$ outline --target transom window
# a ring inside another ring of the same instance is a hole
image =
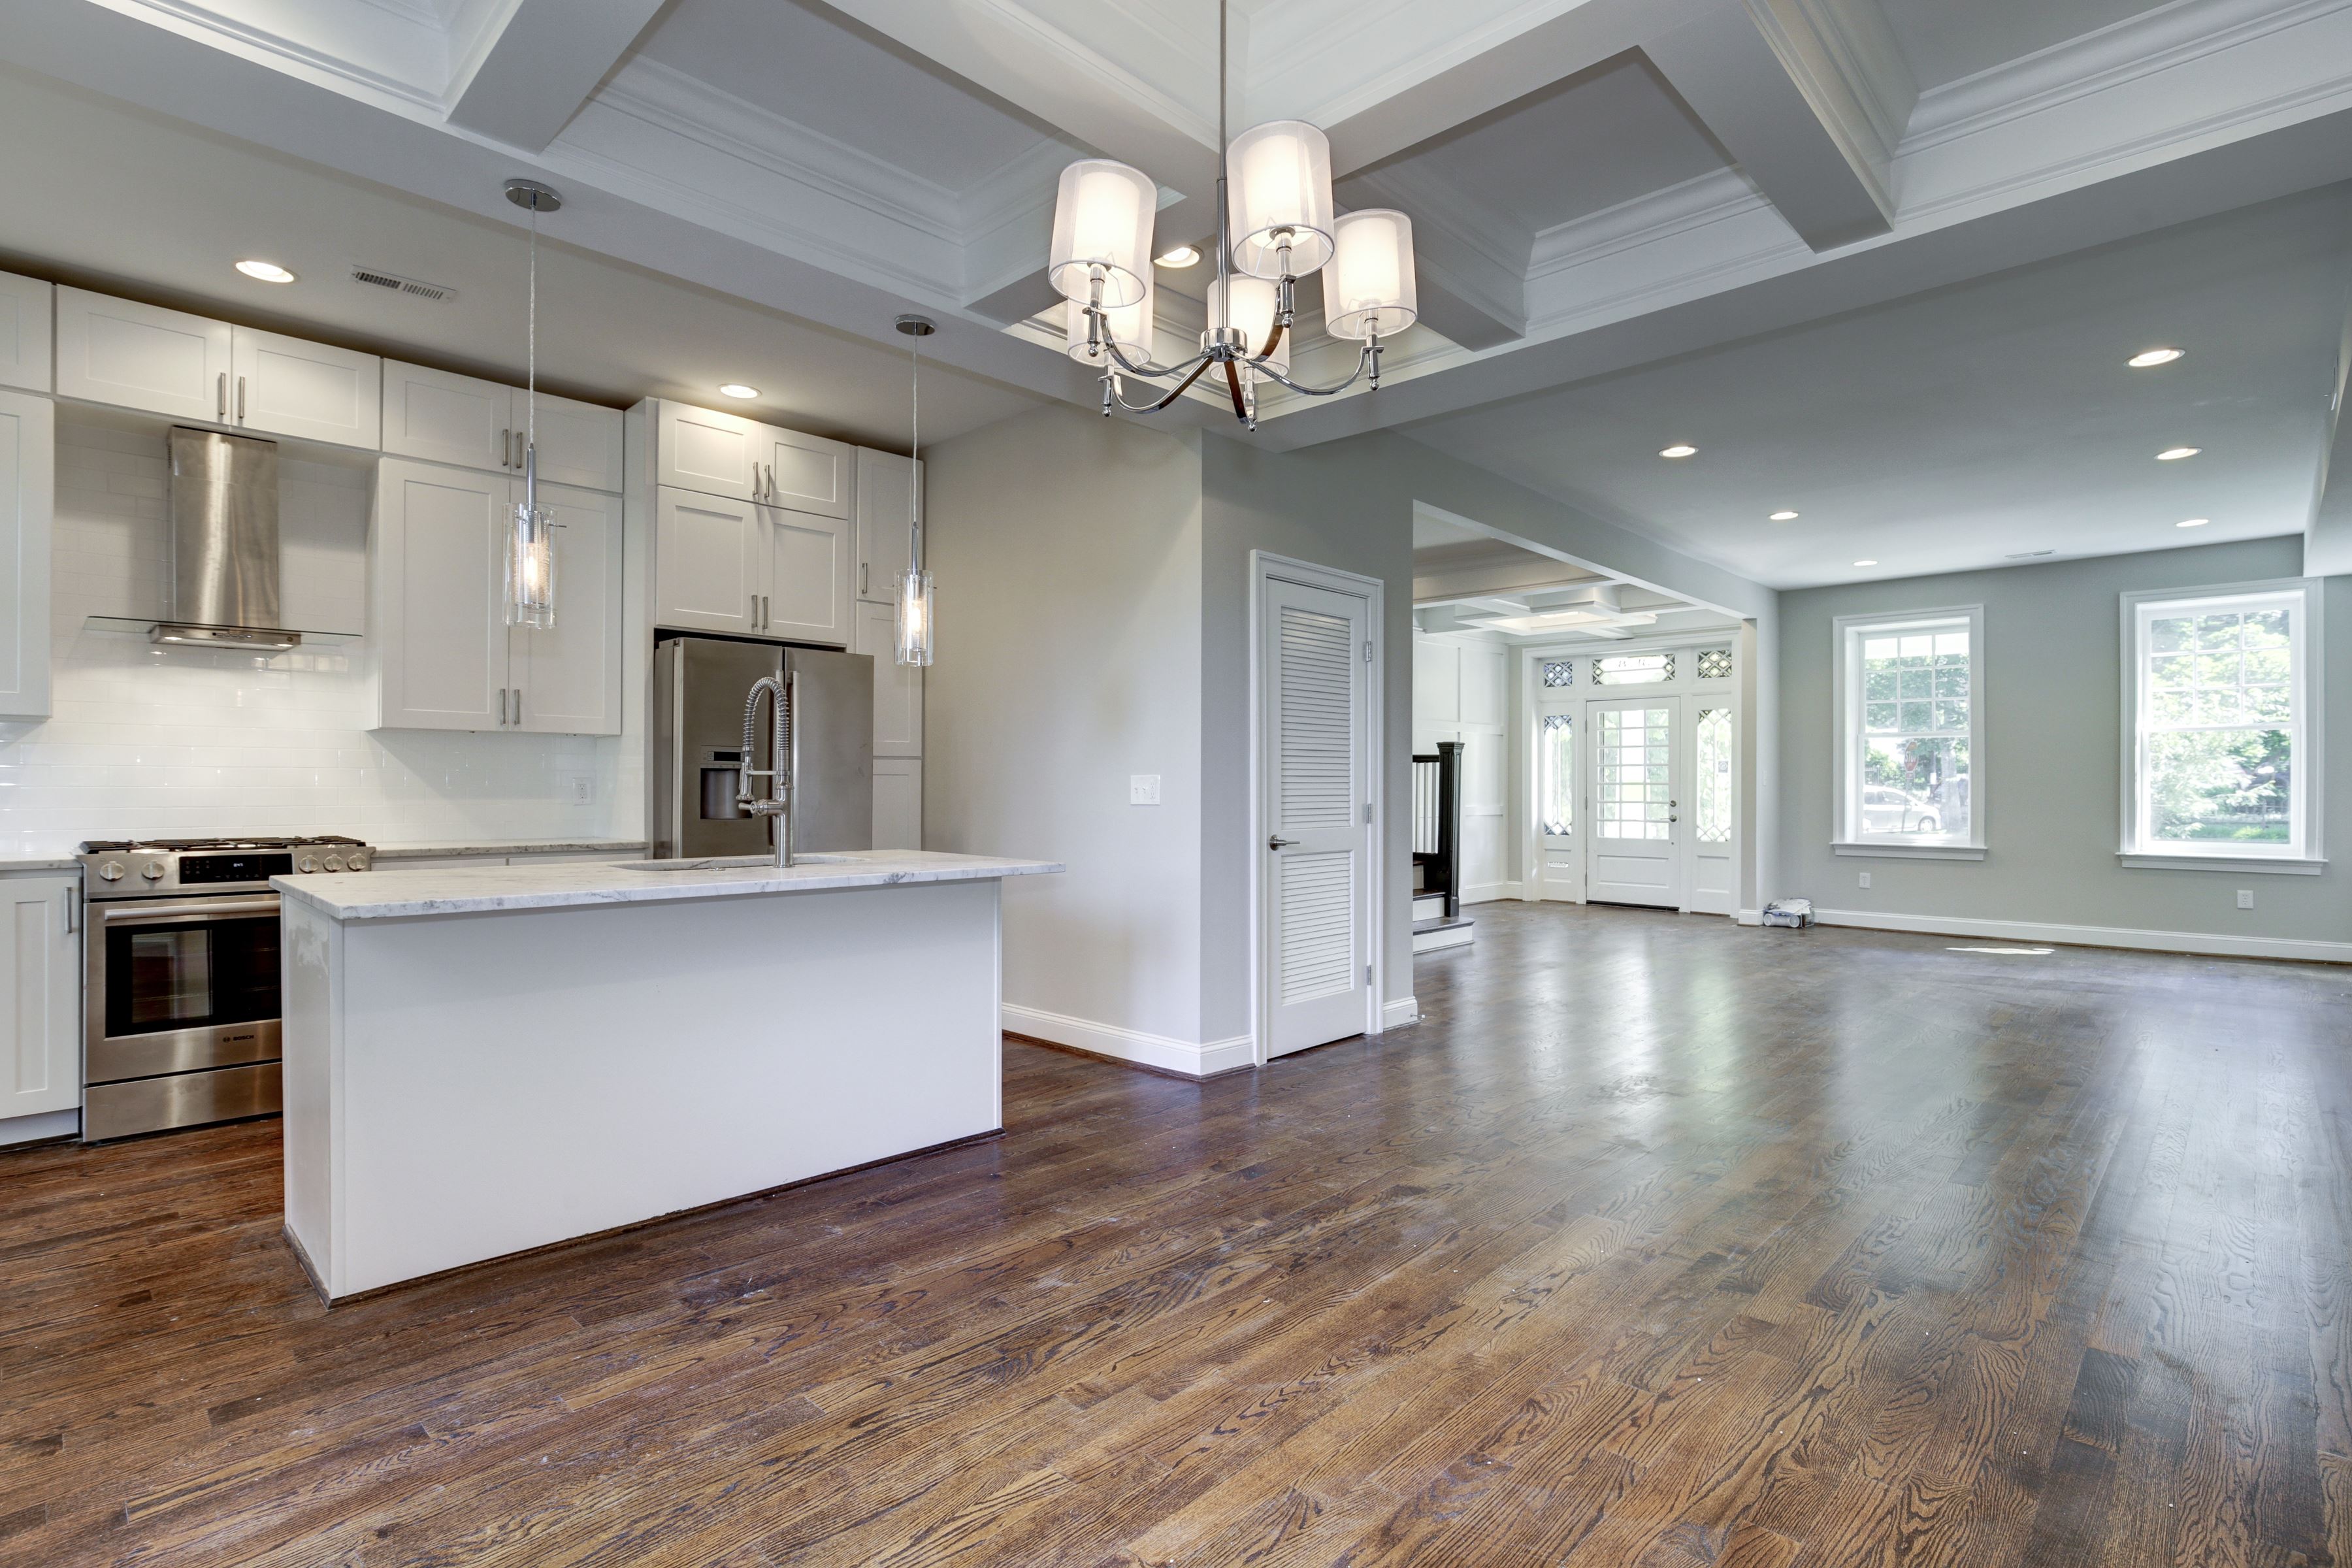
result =
[[[1544,661],[1541,672],[1542,685],[1552,689],[1572,687],[1574,676],[1574,660]]]
[[[1838,622],[1841,716],[1838,843],[1948,852],[1981,850],[1983,804],[1979,769],[1982,752],[1982,706],[1977,676],[1982,651],[1981,609],[1970,608],[1893,618],[1843,617]]]
[[[2306,579],[2248,590],[2126,596],[2130,734],[2126,738],[2126,854],[2232,859],[2315,858],[2315,711],[2310,690],[2317,657],[2317,595]]]
[[[1671,682],[1675,677],[1675,655],[1672,653],[1610,656],[1592,659],[1592,679],[1596,685],[1630,685]]]
[[[1701,681],[1728,679],[1733,671],[1732,653],[1729,648],[1702,649],[1696,655],[1696,678]]]
[[[1575,772],[1573,719],[1568,712],[1544,713],[1538,726],[1538,816],[1540,833],[1549,837],[1569,837],[1573,828],[1576,776]]]

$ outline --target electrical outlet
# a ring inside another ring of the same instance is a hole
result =
[[[572,799],[574,804],[592,804],[595,798],[595,782],[593,775],[572,775],[570,780]]]
[[[1157,805],[1160,804],[1160,775],[1136,774],[1130,777],[1130,805]]]
[[[1865,871],[1858,874],[1858,886],[1862,889],[1866,889],[1872,887],[1872,874]]]
[[[2252,889],[2237,889],[2236,898],[2237,908],[2241,910],[2251,910],[2254,908],[2254,898]]]

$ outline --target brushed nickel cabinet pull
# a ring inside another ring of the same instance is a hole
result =
[[[502,428],[500,436],[500,462],[502,467],[510,467],[511,447],[511,429]]]
[[[513,723],[519,727],[523,723],[523,689],[513,689]]]
[[[236,379],[236,422],[243,424],[246,418],[246,389],[247,378],[240,374]]]
[[[216,385],[216,420],[220,422],[227,422],[227,374],[225,370],[218,374]]]

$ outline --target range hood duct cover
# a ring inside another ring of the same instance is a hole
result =
[[[158,642],[285,647],[299,646],[299,634],[282,631],[278,445],[271,441],[174,426],[170,432],[172,583],[170,619],[154,629]]]

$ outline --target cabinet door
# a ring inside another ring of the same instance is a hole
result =
[[[877,757],[873,765],[873,847],[877,849],[921,849],[922,844],[921,762],[919,758]]]
[[[0,717],[37,720],[51,713],[50,561],[53,507],[54,409],[47,398],[0,390]]]
[[[654,620],[660,626],[750,636],[761,633],[761,596],[768,592],[770,544],[761,509],[750,502],[666,488],[658,489],[656,512]]]
[[[536,424],[537,472],[541,481],[617,493],[623,487],[622,459],[624,418],[619,410],[541,394],[537,399]],[[526,419],[526,393],[515,392],[513,416],[520,427]]]
[[[894,605],[859,602],[854,608],[856,638],[852,651],[870,656],[874,661],[874,700],[873,750],[876,756],[916,756],[921,753],[923,686],[921,667],[898,665],[895,659]]]
[[[857,562],[856,596],[862,600],[889,602],[898,578],[908,567],[909,511],[915,488],[920,485],[920,464],[887,453],[861,447],[857,452],[855,505]]]
[[[756,499],[797,511],[845,520],[851,515],[855,477],[855,448],[840,442],[766,426],[767,440],[759,458],[768,466]]]
[[[0,1119],[73,1109],[80,1104],[79,941],[68,925],[79,912],[79,878],[45,876],[0,879],[0,910],[6,918],[7,947],[0,961]]]
[[[760,633],[784,639],[847,647],[851,641],[851,525],[846,517],[827,517],[775,507],[762,507],[772,554],[769,587],[763,590]]]
[[[748,502],[755,498],[755,482],[769,457],[769,428],[740,416],[666,401],[659,403],[656,437],[656,484]]]
[[[56,289],[57,395],[155,413],[174,418],[217,424],[229,423],[232,331],[227,323],[69,288]]]
[[[383,366],[383,448],[385,454],[483,470],[509,471],[516,447],[511,439],[510,389],[500,384],[387,360]]]
[[[509,633],[504,622],[501,543],[511,488],[507,477],[386,458],[379,466],[377,509],[371,553],[373,611],[369,633],[376,647],[381,685],[378,727],[478,731],[501,728],[509,682]]]
[[[0,271],[0,385],[46,393],[51,389],[53,291],[47,281]]]
[[[619,498],[593,490],[551,485],[541,480],[538,499],[554,516],[556,625],[550,630],[513,629],[511,676],[520,728],[536,733],[619,734],[621,727],[622,519]],[[514,493],[520,500],[521,481],[511,481]]]
[[[378,356],[239,326],[233,332],[231,415],[237,426],[259,434],[288,436],[370,450],[381,449],[382,361]]]

